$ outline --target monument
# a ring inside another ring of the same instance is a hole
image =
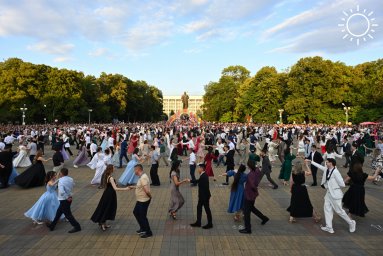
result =
[[[188,108],[188,103],[189,97],[185,91],[181,98],[183,105],[183,110],[187,110]]]

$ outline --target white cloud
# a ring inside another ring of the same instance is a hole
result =
[[[187,33],[192,33],[209,28],[212,26],[211,22],[210,22],[206,20],[196,20],[198,21],[193,21],[189,23],[186,24],[183,28],[183,30]]]
[[[27,49],[34,51],[38,51],[43,52],[48,54],[59,55],[67,54],[73,50],[74,46],[74,45],[69,43],[65,44],[61,44],[56,42],[50,41],[42,41],[44,42],[35,43],[37,44],[27,46]]]
[[[105,48],[98,48],[88,53],[89,56],[96,57],[102,56],[108,54],[108,50]]]
[[[57,57],[52,60],[55,62],[66,62],[71,61],[74,59],[70,57],[66,57],[62,56],[63,57]]]

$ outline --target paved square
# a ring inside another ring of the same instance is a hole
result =
[[[259,191],[260,195],[256,200],[256,206],[271,220],[262,227],[259,219],[252,215],[253,234],[244,236],[237,231],[242,223],[234,222],[232,215],[226,212],[229,199],[230,187],[220,185],[224,180],[218,176],[216,182],[210,181],[212,195],[211,202],[214,228],[210,230],[192,228],[188,225],[196,220],[197,188],[184,185],[180,189],[186,201],[184,207],[179,211],[177,220],[170,219],[167,212],[170,197],[169,168],[161,165],[159,171],[162,184],[158,187],[152,187],[153,200],[149,208],[148,216],[154,236],[147,239],[142,239],[134,233],[138,226],[132,213],[135,202],[134,191],[118,191],[118,207],[116,219],[112,224],[112,228],[104,232],[90,220],[103,191],[89,184],[95,172],[87,167],[73,168],[71,164],[74,157],[65,163],[76,183],[72,211],[84,230],[73,235],[66,232],[71,229],[70,223],[62,222],[57,225],[55,231],[51,232],[43,225],[35,225],[23,215],[45,191],[45,187],[22,189],[16,186],[0,191],[0,256],[21,255],[72,255],[124,255],[184,255],[331,255],[383,255],[383,230],[378,225],[383,228],[383,184],[376,186],[366,181],[366,203],[370,211],[365,218],[356,218],[357,230],[352,234],[348,232],[348,225],[336,215],[334,215],[334,226],[335,234],[329,234],[320,230],[320,225],[315,223],[310,219],[298,219],[297,223],[289,224],[287,208],[290,200],[290,188],[281,186],[276,190],[269,188],[266,178],[262,180]],[[315,209],[323,216],[324,190],[320,187],[308,187],[310,198]],[[188,177],[189,169],[185,160],[181,169],[181,177]],[[278,160],[273,167],[272,177],[276,180],[280,167]],[[225,170],[222,168],[213,168],[216,176]],[[117,169],[113,177],[118,178],[124,169]],[[45,166],[47,170],[52,170],[51,160]],[[347,171],[341,167],[341,172],[344,178]],[[206,223],[206,216],[203,211],[203,224]],[[370,172],[367,160],[365,171]],[[307,177],[307,184],[311,184],[311,177]],[[149,173],[149,166],[145,165],[145,171]],[[47,157],[51,156],[53,152],[48,151]],[[341,160],[338,166],[342,165],[344,160]],[[24,171],[18,167],[18,172]]]

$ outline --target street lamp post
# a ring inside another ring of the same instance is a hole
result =
[[[282,124],[282,114],[284,111],[284,109],[280,109],[278,110],[279,114],[280,124]]]
[[[343,103],[342,103],[344,111],[345,111],[346,119],[346,125],[348,125],[348,115],[351,108],[352,107],[348,107]]]
[[[88,122],[90,125],[91,113],[93,110],[92,109],[88,109],[89,114],[88,117]]]
[[[25,125],[25,112],[29,109],[26,108],[26,104],[23,105],[25,106],[19,109],[22,111],[22,125]]]
[[[46,104],[42,105],[44,106],[44,122],[46,125],[46,106],[47,108]]]

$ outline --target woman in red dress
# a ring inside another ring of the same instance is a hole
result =
[[[136,134],[134,133],[131,137],[129,143],[128,150],[128,154],[131,155],[136,147],[137,147],[138,143],[138,139]]]
[[[205,161],[205,171],[208,176],[209,177],[213,177],[215,182],[214,173],[212,167],[212,161],[216,159],[217,159],[217,157],[213,152],[213,148],[211,147],[208,148],[208,153],[206,155],[204,159]]]

